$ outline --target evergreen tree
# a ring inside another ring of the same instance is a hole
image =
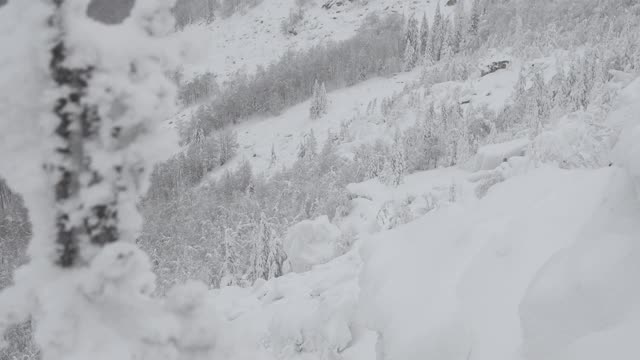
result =
[[[443,20],[442,25],[442,29],[441,33],[443,38],[440,55],[440,60],[450,60],[453,58],[455,51],[455,35],[453,31],[450,19],[448,17]]]
[[[414,68],[417,61],[417,53],[416,53],[414,44],[409,40],[410,41],[407,41],[403,58],[404,66],[404,70],[406,71],[410,71]]]
[[[419,55],[420,57],[424,57],[428,48],[429,48],[429,26],[428,21],[426,15],[426,13],[423,13],[422,24],[421,22],[420,33],[420,42],[419,40],[420,48]]]
[[[254,281],[259,278],[267,280],[280,276],[284,273],[282,266],[286,258],[281,242],[275,231],[273,224],[269,222],[264,213],[261,213],[259,223],[257,229],[257,237],[254,241],[251,270],[251,279]]]
[[[219,156],[219,165],[221,166],[225,164],[234,156],[237,149],[238,148],[237,135],[236,133],[230,130],[226,130],[219,133],[218,137],[219,149],[220,149]]]
[[[468,33],[471,38],[476,38],[479,33],[479,29],[482,10],[480,4],[480,0],[473,0],[469,21],[468,28]]]
[[[320,92],[320,88],[318,80],[316,79],[313,86],[312,91],[312,95],[310,107],[310,118],[312,119],[316,119],[320,117],[321,113],[321,106],[319,103]]]
[[[385,163],[385,166],[382,172],[382,181],[385,183],[396,187],[402,183],[406,170],[405,153],[401,134],[398,128],[396,131],[393,143],[391,147],[389,157]]]
[[[320,89],[320,96],[319,94],[320,100],[319,98],[320,110],[321,114],[326,114],[328,110],[328,100],[326,88],[324,82],[322,82]]]
[[[276,145],[272,144],[271,151],[270,163],[269,167],[270,167],[274,166],[277,160],[277,158],[275,150],[275,146]]]
[[[323,83],[320,85],[317,79],[316,79],[313,86],[311,103],[310,108],[310,119],[316,119],[327,113],[328,102],[325,84]]]
[[[411,43],[415,53],[419,52],[420,46],[420,31],[417,19],[412,15],[408,21],[407,26],[405,37],[405,48],[407,45],[407,43]]]
[[[459,1],[456,5],[454,21],[454,26],[451,38],[452,38],[451,44],[453,52],[456,53],[460,52],[465,45],[466,35],[465,26],[466,28],[465,14],[464,5],[464,1]]]
[[[314,158],[317,153],[317,149],[318,145],[316,137],[313,129],[311,129],[310,132],[306,138],[306,142],[307,154],[308,155]]]
[[[532,89],[530,98],[534,101],[533,116],[534,123],[532,128],[539,132],[543,123],[549,119],[551,112],[551,100],[549,97],[549,93],[542,74],[539,70],[534,76]]]
[[[443,26],[443,19],[439,2],[438,2],[434,16],[433,24],[431,30],[431,42],[430,40],[431,48],[431,58],[434,61],[439,61],[441,57],[442,46],[444,41]]]
[[[238,285],[238,261],[239,257],[238,252],[238,243],[237,234],[228,228],[224,230],[222,249],[224,254],[223,258],[223,262],[220,269],[219,280],[221,287],[226,286]]]

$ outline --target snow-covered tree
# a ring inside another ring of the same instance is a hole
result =
[[[418,22],[416,18],[412,15],[407,23],[405,37],[405,46],[407,46],[407,43],[411,43],[414,49],[414,52],[418,53],[420,48],[420,30]]]
[[[396,130],[393,143],[391,147],[389,157],[385,164],[382,174],[382,181],[390,185],[395,186],[400,185],[403,181],[406,170],[405,153],[400,131]]]
[[[221,166],[225,164],[234,156],[237,149],[238,148],[237,135],[234,131],[226,130],[222,131],[218,134],[219,152],[219,165]]]
[[[277,160],[277,156],[275,150],[275,144],[272,144],[270,155],[270,167],[274,166]]]
[[[412,70],[415,66],[418,58],[418,54],[415,50],[415,47],[413,43],[412,43],[411,40],[407,41],[403,58],[404,66],[404,71],[408,71]]]
[[[426,52],[429,47],[429,40],[430,42],[429,35],[429,24],[426,15],[426,13],[423,13],[423,16],[420,28],[420,34],[419,39],[420,37],[419,45],[420,43],[420,49],[419,53],[420,57],[424,57]]]
[[[551,100],[549,96],[549,92],[544,80],[543,75],[540,71],[535,73],[533,80],[533,84],[530,90],[529,98],[531,103],[529,107],[531,122],[531,127],[534,131],[539,132],[543,124],[549,119],[551,112]]]
[[[465,45],[467,33],[466,25],[466,18],[464,6],[464,1],[459,1],[455,7],[455,11],[453,29],[451,36],[451,44],[453,52],[457,53],[461,51]]]
[[[0,147],[4,156],[0,170],[12,186],[23,194],[33,222],[33,238],[30,245],[30,262],[16,273],[14,286],[3,291],[0,297],[0,330],[31,317],[35,324],[35,336],[43,359],[102,359],[123,358],[154,359],[161,355],[165,359],[190,358],[196,350],[201,356],[209,351],[214,342],[209,326],[202,327],[197,340],[181,330],[190,328],[191,316],[200,309],[198,304],[186,299],[179,290],[169,303],[189,306],[166,306],[151,296],[155,283],[149,259],[136,245],[142,223],[138,202],[147,189],[154,162],[166,157],[166,144],[159,140],[160,122],[174,112],[175,87],[167,75],[167,65],[174,66],[179,62],[163,38],[173,30],[172,1],[138,0],[124,23],[107,26],[87,16],[87,0],[59,0],[54,1],[11,1],[0,10],[0,42],[13,45],[11,54],[3,55],[3,73],[0,77],[0,90],[7,97],[1,102]],[[195,291],[205,286],[193,285],[182,289]],[[190,298],[197,301],[204,292],[196,291],[198,295]]]
[[[238,282],[239,271],[238,266],[239,258],[237,233],[228,228],[224,230],[222,247],[223,249],[223,261],[220,270],[219,278],[220,286],[227,286],[236,285]]]
[[[310,109],[310,118],[315,119],[319,118],[327,112],[328,102],[326,90],[324,83],[320,84],[316,78],[313,87]]]
[[[482,14],[482,10],[480,4],[480,0],[473,0],[468,26],[468,32],[469,36],[473,38],[478,36],[481,16]]]
[[[447,34],[444,34],[442,13],[441,11],[440,4],[438,1],[431,30],[431,39],[430,43],[431,53],[431,58],[434,61],[439,61],[441,57],[442,47]]]
[[[269,221],[264,213],[261,213],[258,225],[256,228],[256,237],[254,241],[253,246],[251,261],[250,278],[254,281],[259,278],[266,280],[281,276],[283,272],[282,266],[286,258],[282,245],[281,240],[276,233],[273,223]]]

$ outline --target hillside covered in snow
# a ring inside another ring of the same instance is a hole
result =
[[[0,43],[16,49],[0,56],[0,282],[0,329],[6,332],[0,359],[426,360],[573,360],[632,359],[640,355],[634,340],[640,330],[640,64],[640,3],[634,0],[212,0],[60,1],[54,5],[10,0],[0,6]]]

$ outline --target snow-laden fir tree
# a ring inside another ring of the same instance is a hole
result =
[[[309,133],[305,134],[298,147],[298,159],[311,159],[315,157],[317,153],[317,145],[318,147],[317,139],[312,128]]]
[[[323,81],[320,86],[319,102],[321,111],[322,114],[326,114],[328,109],[329,102],[326,89],[325,84]]]
[[[413,46],[416,53],[419,53],[420,45],[420,30],[418,22],[416,18],[412,15],[408,21],[405,34],[405,45],[410,42]]]
[[[440,60],[441,56],[442,48],[444,42],[445,36],[443,32],[443,19],[439,2],[438,2],[434,16],[433,23],[431,29],[431,39],[430,43],[431,53],[431,59],[436,62]]]
[[[165,303],[151,297],[155,283],[149,259],[135,244],[142,224],[137,202],[147,190],[153,163],[166,156],[167,144],[158,138],[161,121],[174,112],[175,87],[167,75],[167,65],[177,65],[179,61],[163,38],[173,30],[172,2],[163,0],[137,0],[129,16],[123,23],[107,26],[87,17],[87,0],[11,1],[0,9],[0,42],[13,48],[10,54],[3,53],[3,72],[0,76],[0,92],[6,97],[0,104],[0,146],[5,157],[0,165],[0,170],[11,186],[23,194],[33,225],[33,238],[29,247],[30,262],[16,272],[14,286],[3,291],[0,297],[0,330],[31,318],[35,325],[35,336],[43,360],[132,358],[141,359],[186,359],[207,354],[216,341],[209,325],[192,323],[201,308],[198,302],[206,290],[205,285],[189,285],[175,290]],[[196,339],[183,330],[194,327],[201,329]]]
[[[405,71],[411,71],[415,66],[417,62],[418,57],[418,53],[416,52],[414,44],[413,44],[411,40],[407,41],[405,49],[403,58],[404,68]]]
[[[310,109],[310,119],[318,119],[327,112],[328,105],[328,101],[327,97],[326,90],[324,83],[320,84],[316,78],[313,86],[311,102]]]
[[[482,8],[481,10],[480,0],[473,0],[472,6],[469,19],[468,28],[468,39],[470,42],[477,43],[477,39],[479,31],[481,16]]]
[[[261,213],[258,225],[256,228],[256,236],[253,243],[253,248],[251,258],[251,267],[249,273],[249,278],[253,281],[260,279],[268,280],[283,275],[282,266],[286,258],[280,239],[277,235],[273,224],[269,221],[264,213]]]
[[[406,170],[405,153],[401,134],[399,129],[396,129],[392,146],[391,145],[389,156],[382,171],[381,177],[383,182],[389,185],[396,187],[402,183],[403,181]]]
[[[277,160],[277,156],[275,150],[275,146],[276,145],[272,144],[270,155],[270,163],[269,167],[270,167],[274,166]]]
[[[238,148],[237,135],[234,131],[229,130],[225,130],[218,134],[219,151],[219,166],[226,164],[233,156],[237,148]]]
[[[423,17],[421,22],[420,31],[420,37],[419,35],[420,41],[420,51],[419,53],[420,57],[424,57],[426,52],[429,47],[429,24],[426,15],[426,13],[423,13]]]
[[[238,249],[239,244],[238,243],[237,234],[229,228],[224,230],[222,249],[224,254],[223,261],[220,270],[219,278],[221,287],[226,286],[237,285],[239,272],[238,265],[239,258]]]
[[[440,60],[446,60],[451,61],[454,56],[455,52],[455,41],[456,43],[455,35],[452,29],[452,25],[450,20],[448,17],[443,20],[441,28],[441,32],[443,39],[440,55]]]
[[[451,36],[452,40],[452,48],[454,53],[458,53],[465,47],[467,31],[466,16],[464,6],[464,1],[459,1],[455,7],[455,13],[454,18],[453,31]]]
[[[538,71],[534,74],[533,83],[528,95],[529,103],[527,109],[529,119],[530,127],[536,134],[540,132],[543,125],[549,118],[551,113],[551,101],[548,89],[545,83],[543,75],[541,71]]]

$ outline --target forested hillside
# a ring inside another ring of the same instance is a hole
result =
[[[0,44],[15,51],[0,55],[0,274],[0,328],[6,332],[0,359],[178,359],[511,360],[635,358],[640,354],[633,341],[640,328],[638,313],[640,181],[640,3],[635,0],[262,0],[71,0],[22,2],[0,2]]]

